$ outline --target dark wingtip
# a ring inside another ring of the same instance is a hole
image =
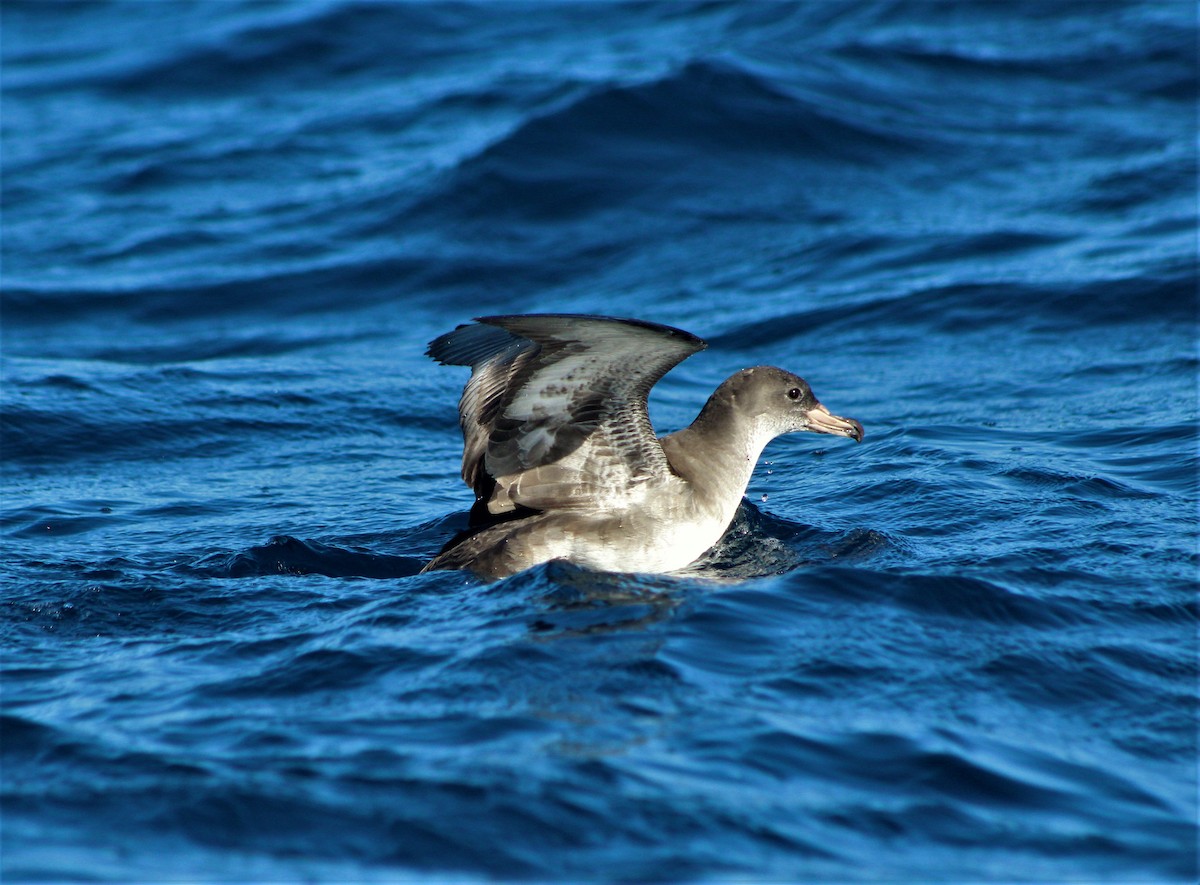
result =
[[[514,334],[521,335],[520,326],[529,321],[548,321],[562,323],[565,327],[576,321],[596,321],[619,324],[649,330],[684,342],[699,351],[707,348],[707,343],[696,335],[676,327],[639,319],[592,314],[572,313],[534,313],[532,314],[480,316],[475,318],[476,322],[506,329]]]
[[[442,364],[446,364],[444,357],[449,340],[457,331],[462,329],[467,324],[459,324],[453,331],[441,334],[429,342],[424,353],[428,357]]]
[[[442,334],[429,343],[425,352],[427,356],[444,365],[463,365],[472,367],[485,360],[519,344],[523,340],[499,327],[474,323],[459,324],[453,331]]]

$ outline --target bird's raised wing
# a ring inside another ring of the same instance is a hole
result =
[[[537,510],[553,508],[609,509],[638,494],[647,479],[670,476],[670,467],[649,420],[646,401],[651,387],[676,364],[706,346],[702,340],[682,330],[647,322],[585,315],[542,314],[483,317],[431,341],[427,354],[443,364],[468,365],[473,370],[458,406],[464,439],[462,476],[491,514],[504,514],[519,505]]]

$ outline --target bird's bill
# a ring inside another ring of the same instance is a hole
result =
[[[857,442],[861,442],[864,436],[863,426],[856,419],[844,418],[831,414],[825,406],[819,404],[805,413],[808,423],[807,431],[844,436],[852,438]]]

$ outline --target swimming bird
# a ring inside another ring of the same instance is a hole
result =
[[[861,442],[864,432],[859,421],[835,416],[819,403],[803,378],[777,367],[761,366],[739,370],[718,387],[690,426],[658,439],[649,420],[647,401],[651,387],[679,362],[708,346],[702,339],[680,329],[640,320],[573,314],[483,316],[431,341],[426,354],[442,364],[470,366],[472,372],[458,406],[464,440],[462,478],[476,493],[467,529],[452,539],[422,570],[468,569],[487,579],[501,578],[557,558],[600,571],[663,573],[685,568],[718,542],[733,520],[763,448],[776,436],[798,430],[845,436]]]

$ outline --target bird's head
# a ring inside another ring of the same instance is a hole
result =
[[[725,397],[733,410],[754,422],[765,433],[773,437],[785,433],[804,431],[845,436],[861,442],[864,435],[863,427],[857,420],[835,416],[817,400],[808,384],[797,375],[777,367],[762,366],[741,370],[726,381],[722,386]]]

